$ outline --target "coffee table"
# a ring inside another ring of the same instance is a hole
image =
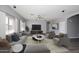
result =
[[[33,39],[39,41],[46,39],[45,38],[45,36],[41,34],[36,34],[32,36]]]

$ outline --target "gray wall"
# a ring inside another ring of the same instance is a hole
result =
[[[46,25],[47,21],[43,20],[28,20],[26,24],[28,26],[30,31],[31,31],[32,27],[32,24],[37,24],[41,25],[41,29],[43,32],[44,33],[48,32],[46,30]]]
[[[5,13],[1,12],[0,13],[0,37],[5,38],[5,28],[6,30],[5,23],[5,17],[6,17]]]
[[[52,29],[53,25],[58,23],[54,23],[50,22],[49,27],[49,32],[54,31],[55,31],[56,34],[59,34],[59,29]]]
[[[61,21],[63,22],[59,22],[59,33],[62,33],[67,34],[67,22],[65,21]]]
[[[79,39],[79,15],[74,15],[76,16],[73,16],[67,19],[67,33],[69,37],[76,37],[77,38],[78,37]]]

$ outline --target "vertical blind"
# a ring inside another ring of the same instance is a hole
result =
[[[10,34],[16,32],[17,26],[17,19],[14,17],[10,16],[6,16],[6,34]]]

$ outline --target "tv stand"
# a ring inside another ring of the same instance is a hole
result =
[[[44,32],[40,30],[33,30],[32,29],[31,34],[42,34]]]

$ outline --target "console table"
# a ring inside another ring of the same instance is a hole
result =
[[[32,29],[31,34],[42,34],[44,32],[40,30],[33,30]]]

